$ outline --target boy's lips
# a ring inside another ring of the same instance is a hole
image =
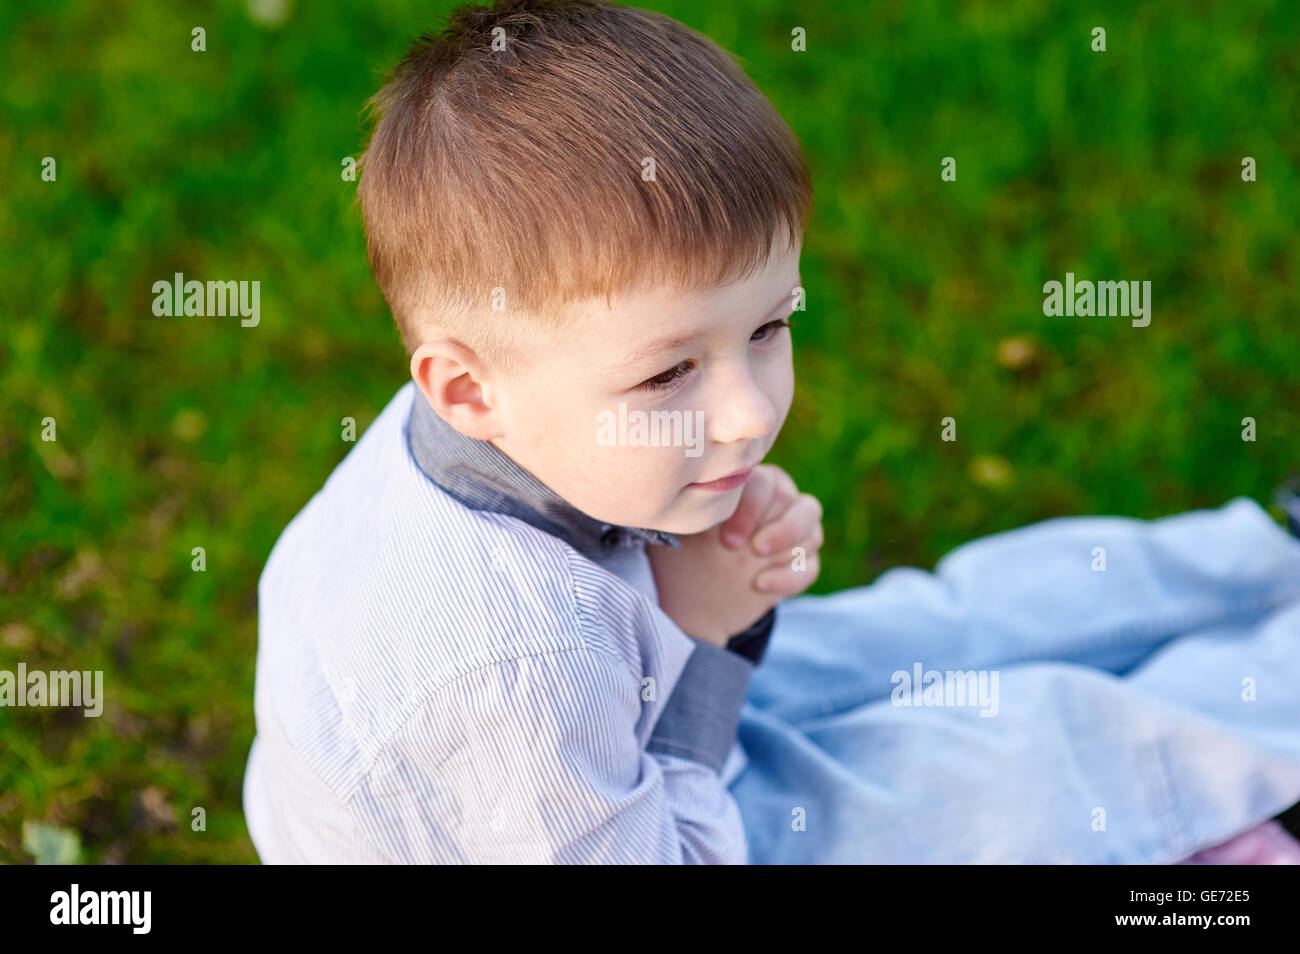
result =
[[[690,484],[689,486],[694,488],[711,491],[730,491],[744,484],[755,465],[751,466],[718,479],[708,482]]]

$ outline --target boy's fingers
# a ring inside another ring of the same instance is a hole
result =
[[[755,577],[754,587],[761,592],[778,595],[782,598],[795,595],[804,591],[816,580],[820,570],[819,554],[815,550],[808,553],[802,569],[797,570],[788,565],[764,570]]]
[[[771,499],[767,507],[757,525],[759,529],[782,515],[799,496],[798,488],[792,478],[781,468],[771,465],[770,469],[774,480],[774,486]]]
[[[821,532],[822,506],[816,498],[809,494],[800,494],[779,520],[765,526],[754,536],[753,545],[755,552],[761,555],[767,555],[792,546]]]
[[[750,537],[758,523],[760,517],[768,508],[776,484],[770,466],[760,465],[755,467],[744,487],[741,499],[735,512],[720,525],[721,539],[725,546],[734,547],[740,546]]]
[[[752,537],[756,530],[779,518],[798,496],[798,490],[792,478],[782,469],[774,465],[761,465],[755,468],[755,476],[762,472],[767,495],[765,506],[761,506],[763,499],[756,494],[743,500],[737,511],[723,526],[723,540],[726,545],[737,547]]]

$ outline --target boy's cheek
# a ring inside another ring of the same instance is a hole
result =
[[[571,432],[545,449],[550,473],[556,475],[551,482],[541,478],[572,505],[598,520],[624,526],[644,527],[681,535],[700,533],[725,521],[735,510],[741,499],[742,488],[723,494],[692,491],[686,488],[696,477],[697,461],[687,458],[682,447],[654,446],[600,446],[589,432]]]
[[[628,448],[588,448],[584,451],[557,456],[551,463],[552,472],[558,475],[549,484],[564,499],[583,512],[601,521],[623,526],[652,527],[652,521],[663,518],[665,508],[672,502],[670,484],[666,479],[656,483],[654,474],[646,475],[638,455],[628,453]]]

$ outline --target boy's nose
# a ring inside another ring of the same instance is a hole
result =
[[[706,413],[710,441],[717,443],[727,443],[763,438],[770,434],[777,424],[777,412],[772,402],[752,376],[745,372],[740,372],[718,383],[718,397],[712,404],[712,413]]]

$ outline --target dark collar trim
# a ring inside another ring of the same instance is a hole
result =
[[[430,407],[422,392],[415,388],[407,429],[410,451],[422,471],[442,489],[473,509],[509,514],[562,539],[593,561],[618,547],[634,546],[638,539],[675,548],[681,545],[674,534],[656,530],[619,526],[598,521],[573,507],[491,443],[467,437],[450,426]]]

